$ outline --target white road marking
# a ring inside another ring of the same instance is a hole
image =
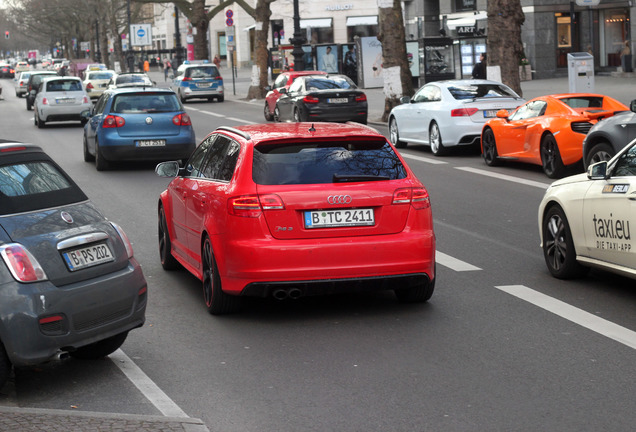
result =
[[[482,270],[482,269],[460,260],[438,251],[436,251],[436,262],[455,271],[461,272],[466,271],[471,271]]]
[[[430,158],[423,157],[405,153],[400,152],[401,156],[405,158],[419,161],[424,162],[431,164],[447,164],[448,162],[442,160]]]
[[[556,299],[538,292],[522,285],[512,285],[510,286],[497,286],[496,288],[542,308],[552,313],[625,345],[636,350],[636,332],[630,330],[614,323],[582,310]]]
[[[250,121],[233,117],[225,117],[229,120],[230,120],[242,123],[249,124],[257,124],[254,122]]]
[[[207,111],[195,108],[189,107],[186,108],[189,110],[191,110],[205,114],[221,118],[227,117],[225,115]]]
[[[189,418],[189,416],[156,385],[121,349],[119,349],[109,356],[113,363],[118,366],[127,377],[142,393],[164,416],[171,417]]]
[[[548,183],[544,183],[507,175],[485,170],[468,167],[456,167],[456,169],[477,174],[495,178],[503,180],[522,184],[539,188],[546,190],[550,184]]]

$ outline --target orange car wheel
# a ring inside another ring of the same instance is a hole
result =
[[[541,159],[544,172],[548,178],[554,179],[563,177],[565,168],[561,158],[556,140],[552,134],[548,134],[541,140]]]
[[[485,162],[489,166],[496,166],[501,164],[501,160],[499,159],[496,144],[494,133],[491,129],[487,129],[483,131],[482,140],[482,156]]]

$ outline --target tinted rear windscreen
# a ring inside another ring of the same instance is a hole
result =
[[[17,213],[59,206],[82,201],[87,199],[83,192],[54,165],[47,161],[29,161],[27,162],[18,162],[0,166],[0,215]]]
[[[135,113],[158,112],[167,112],[182,111],[179,102],[174,93],[163,92],[165,93],[128,93],[117,95],[114,99],[111,111],[115,113]]]
[[[406,171],[399,158],[387,142],[379,141],[352,141],[313,143],[289,143],[274,145],[262,145],[254,147],[253,166],[253,179],[255,183],[263,185],[304,184],[317,184],[332,183],[338,178],[355,177],[365,177],[369,180],[378,179],[401,179],[406,177]]]
[[[495,98],[502,97],[515,98],[519,96],[512,91],[512,90],[504,86],[495,84],[475,84],[471,85],[465,85],[449,86],[448,89],[454,98],[459,100],[481,98],[487,98],[491,97]]]

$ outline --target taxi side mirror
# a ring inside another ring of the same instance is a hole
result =
[[[606,180],[608,177],[607,171],[608,165],[608,161],[602,161],[597,163],[593,164],[588,167],[587,175],[588,179],[593,180]]]

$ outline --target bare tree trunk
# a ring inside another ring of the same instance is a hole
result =
[[[379,29],[378,38],[382,44],[384,89],[385,99],[385,105],[382,120],[387,121],[391,109],[400,103],[399,99],[405,95],[410,97],[413,93],[412,77],[410,72],[406,50],[406,41],[402,10],[399,0],[377,0],[379,11]]]
[[[255,19],[256,23],[255,30],[255,62],[256,66],[253,73],[251,86],[249,87],[247,97],[249,99],[260,99],[264,98],[266,93],[264,89],[268,84],[267,68],[268,58],[268,53],[267,44],[271,13],[270,4],[273,0],[258,0],[255,10]]]
[[[498,65],[500,69],[502,82],[507,85],[520,95],[522,95],[519,73],[519,62],[523,55],[523,47],[521,39],[521,27],[525,19],[521,6],[520,0],[489,0],[487,9],[488,21],[487,56],[487,62],[488,66]]]
[[[191,23],[196,30],[196,34],[193,35],[194,41],[194,56],[196,60],[202,60],[209,59],[209,50],[207,38],[207,34],[209,26],[209,21],[205,11],[205,0],[194,0],[192,4],[192,14],[190,20]]]

